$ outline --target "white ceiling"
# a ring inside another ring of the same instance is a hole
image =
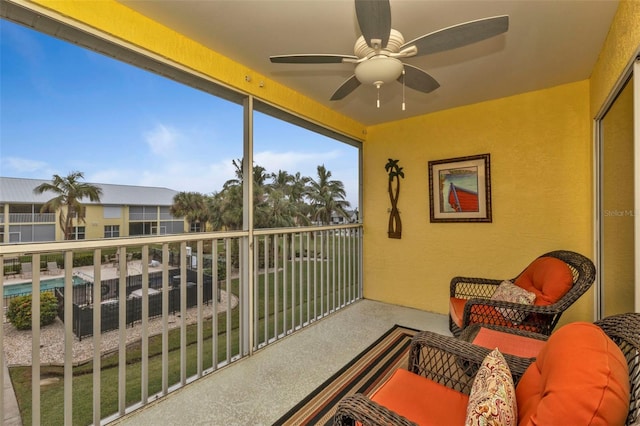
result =
[[[327,106],[364,124],[370,125],[587,79],[596,61],[618,5],[618,1],[538,0],[472,0],[391,0],[392,27],[401,32],[407,41],[430,32],[471,20],[506,14],[511,18],[508,33],[467,46],[445,52],[403,60],[426,71],[440,83],[441,87],[428,95],[406,88],[406,111],[401,111],[402,85],[396,81],[380,89],[381,108],[376,108],[376,88],[362,85],[341,101],[328,101],[332,94],[353,72],[354,64],[273,64],[268,60],[271,55],[313,53],[353,54],[353,46],[360,33],[356,19],[353,0],[119,0],[125,5],[272,79],[292,88]]]

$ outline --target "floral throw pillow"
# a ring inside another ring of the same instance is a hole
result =
[[[517,424],[517,405],[514,385],[510,370],[502,354],[496,348],[484,359],[475,377],[469,397],[465,426],[496,425],[508,426]]]
[[[536,294],[528,291],[514,284],[510,280],[505,280],[500,284],[491,298],[492,300],[496,300],[517,303],[521,304],[532,305],[536,298]],[[496,308],[502,315],[516,325],[520,324],[526,317],[527,313],[519,311],[515,309],[507,308]]]

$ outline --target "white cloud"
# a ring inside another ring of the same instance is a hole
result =
[[[157,124],[156,127],[151,130],[144,133],[145,142],[147,143],[153,153],[160,156],[167,157],[171,155],[175,148],[180,137],[180,134],[177,130],[162,124]]]
[[[136,180],[138,173],[130,170],[112,169],[105,169],[107,170],[102,170],[89,174],[85,175],[87,182],[128,185],[136,185],[135,179]]]
[[[49,170],[48,164],[42,161],[32,160],[23,158],[15,157],[8,157],[3,160],[3,175],[6,175],[5,170],[10,170],[19,173],[29,173]]]
[[[254,155],[254,163],[267,169],[268,172],[277,172],[280,170],[285,170],[292,174],[299,172],[304,176],[316,177],[317,173],[317,166],[322,164],[328,161],[339,157],[339,151],[332,151],[311,153],[295,152],[294,151],[282,152],[265,151],[259,152]]]

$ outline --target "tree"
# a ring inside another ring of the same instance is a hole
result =
[[[59,222],[64,234],[64,240],[70,240],[73,232],[73,217],[77,218],[78,223],[84,223],[86,208],[81,202],[84,198],[88,198],[92,202],[99,202],[103,191],[100,187],[80,181],[85,175],[81,172],[75,171],[64,177],[54,174],[50,183],[44,183],[38,186],[34,190],[34,194],[42,194],[46,192],[52,192],[58,195],[46,202],[41,209],[41,212],[53,212],[60,211]]]
[[[286,171],[280,170],[276,173],[270,173],[271,183],[267,186],[272,190],[278,190],[283,194],[288,197],[289,196],[290,188],[294,181],[294,177]]]
[[[307,185],[310,179],[308,177],[304,177],[298,172],[294,175],[289,174],[287,171],[279,170],[278,173],[271,173],[271,183],[267,185],[268,192],[267,195],[269,217],[271,220],[267,227],[276,227],[293,226],[308,223],[307,214],[309,209],[304,201],[304,197],[307,191]],[[283,219],[285,213],[289,217],[285,220]]]
[[[180,192],[174,196],[172,205],[170,208],[170,213],[174,216],[179,217],[183,217],[189,222],[190,226],[194,223],[199,223],[201,232],[206,232],[206,224],[209,220],[210,214],[205,195],[198,192]]]
[[[210,203],[211,215],[215,218],[214,223],[222,229],[234,230],[241,229],[243,224],[243,159],[231,160],[235,168],[235,178],[225,182],[221,191],[216,193]],[[254,226],[265,228],[269,219],[267,189],[266,181],[270,176],[262,166],[256,165],[252,169],[253,180]]]
[[[344,210],[349,206],[349,202],[345,200],[346,196],[343,183],[340,181],[331,179],[332,173],[326,170],[324,165],[317,166],[318,180],[311,179],[309,182],[307,196],[311,203],[312,215],[313,219],[323,224],[330,224],[331,220],[332,214],[336,213],[348,219],[348,213]]]

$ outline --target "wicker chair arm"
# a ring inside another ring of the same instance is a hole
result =
[[[506,308],[527,314],[534,313],[553,315],[554,314],[562,313],[562,310],[555,305],[530,305],[491,299],[484,299],[474,298],[466,301],[464,311],[464,322],[467,323],[466,321],[472,310],[474,305],[489,306],[495,308]]]
[[[418,426],[404,417],[371,400],[362,394],[356,394],[343,398],[340,402],[335,413],[333,423],[334,426],[354,426],[356,421],[365,426],[373,425],[388,426],[388,425],[411,426]]]
[[[558,305],[545,305],[547,306],[521,304],[503,301],[487,299],[470,299],[465,302],[462,318],[463,329],[474,323],[481,323],[489,325],[503,325],[505,321],[509,321],[501,312],[495,309],[507,309],[511,312],[524,318],[515,327],[542,334],[550,335],[562,312]]]
[[[517,328],[495,325],[476,323],[464,328],[458,338],[467,342],[473,342],[481,328],[485,328],[500,332],[544,341],[548,340],[549,336],[542,334],[519,329]]]
[[[487,290],[487,287],[492,288],[494,286],[498,286],[504,280],[482,278],[464,277],[457,276],[453,278],[450,283],[450,297],[465,298],[490,298],[495,290]]]
[[[413,336],[409,358],[409,370],[431,380],[468,395],[471,389],[475,375],[484,359],[492,350],[458,339],[427,331],[423,331]],[[532,362],[532,359],[519,358],[508,354],[503,354],[510,368],[515,385]]]

